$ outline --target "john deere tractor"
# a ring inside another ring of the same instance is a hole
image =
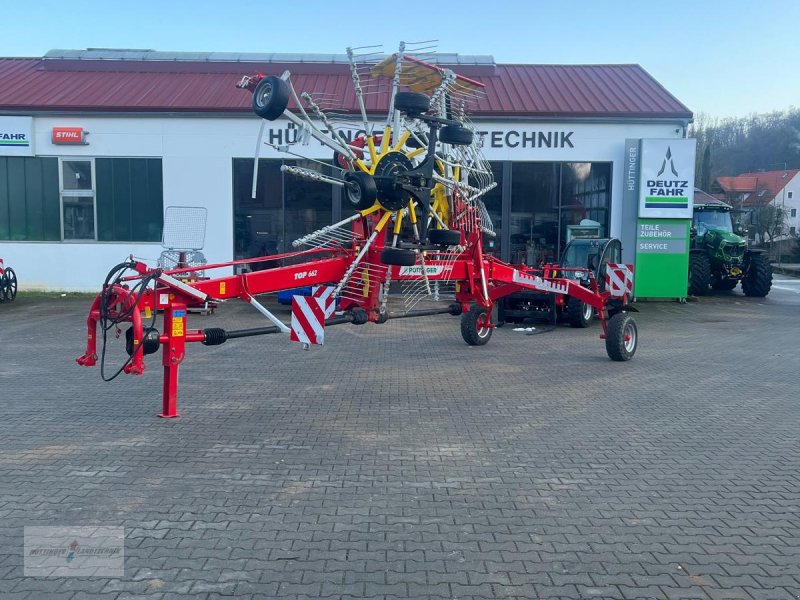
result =
[[[730,213],[731,207],[720,201],[708,199],[694,205],[693,224],[691,232],[691,246],[688,277],[689,293],[693,295],[703,295],[708,291],[709,285],[715,290],[733,290],[740,281],[745,296],[764,297],[770,292],[772,280],[772,270],[766,254],[763,250],[747,248],[746,239],[734,232]]]

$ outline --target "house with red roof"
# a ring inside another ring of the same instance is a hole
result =
[[[717,177],[712,190],[736,209],[748,214],[751,224],[755,213],[759,208],[770,205],[786,210],[786,224],[785,231],[774,239],[778,240],[796,236],[800,226],[800,169],[786,169],[760,172],[751,172],[729,177],[725,176]]]

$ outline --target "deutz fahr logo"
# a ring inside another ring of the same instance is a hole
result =
[[[646,182],[647,194],[645,201],[645,208],[686,208],[688,204],[688,180],[680,180],[672,156],[670,147],[668,147],[665,157],[655,179],[651,179]],[[675,179],[667,178],[674,175]],[[670,172],[665,174],[668,167]]]
[[[29,146],[29,142],[25,133],[13,133],[0,131],[0,146]]]

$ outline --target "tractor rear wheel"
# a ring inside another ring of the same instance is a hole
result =
[[[711,272],[710,261],[707,255],[699,252],[695,252],[690,255],[688,277],[688,293],[691,295],[701,296],[706,294],[711,277]]]
[[[742,288],[745,295],[752,297],[764,297],[770,292],[772,281],[772,268],[765,254],[750,254],[749,263],[746,267],[744,276],[742,280]]]
[[[613,361],[626,361],[631,359],[636,352],[638,341],[638,331],[635,321],[631,315],[625,312],[620,312],[611,317],[607,324],[606,338],[605,338],[607,354]]]
[[[578,299],[570,296],[567,301],[566,311],[568,320],[571,326],[577,328],[586,328],[590,326],[593,318],[594,311],[592,306],[583,302]]]
[[[253,93],[252,106],[255,113],[260,117],[273,122],[281,116],[288,105],[290,92],[287,82],[276,76],[267,76],[258,83]]]
[[[713,279],[711,284],[712,288],[716,290],[729,291],[734,289],[738,283],[738,279],[720,279],[722,280]]]
[[[493,330],[490,321],[490,310],[477,304],[471,307],[469,311],[461,314],[461,331],[462,337],[467,344],[473,346],[485,345],[491,337]]]

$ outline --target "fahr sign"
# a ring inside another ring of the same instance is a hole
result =
[[[85,139],[85,135],[89,134],[80,127],[54,127],[52,130],[51,139],[52,143],[58,145],[87,145],[88,143]]]
[[[639,188],[639,218],[665,218],[692,219],[694,184],[695,154],[696,139],[643,139],[641,143],[641,154]]]
[[[0,156],[33,156],[33,145],[32,141],[33,121],[33,117],[0,117]]]

